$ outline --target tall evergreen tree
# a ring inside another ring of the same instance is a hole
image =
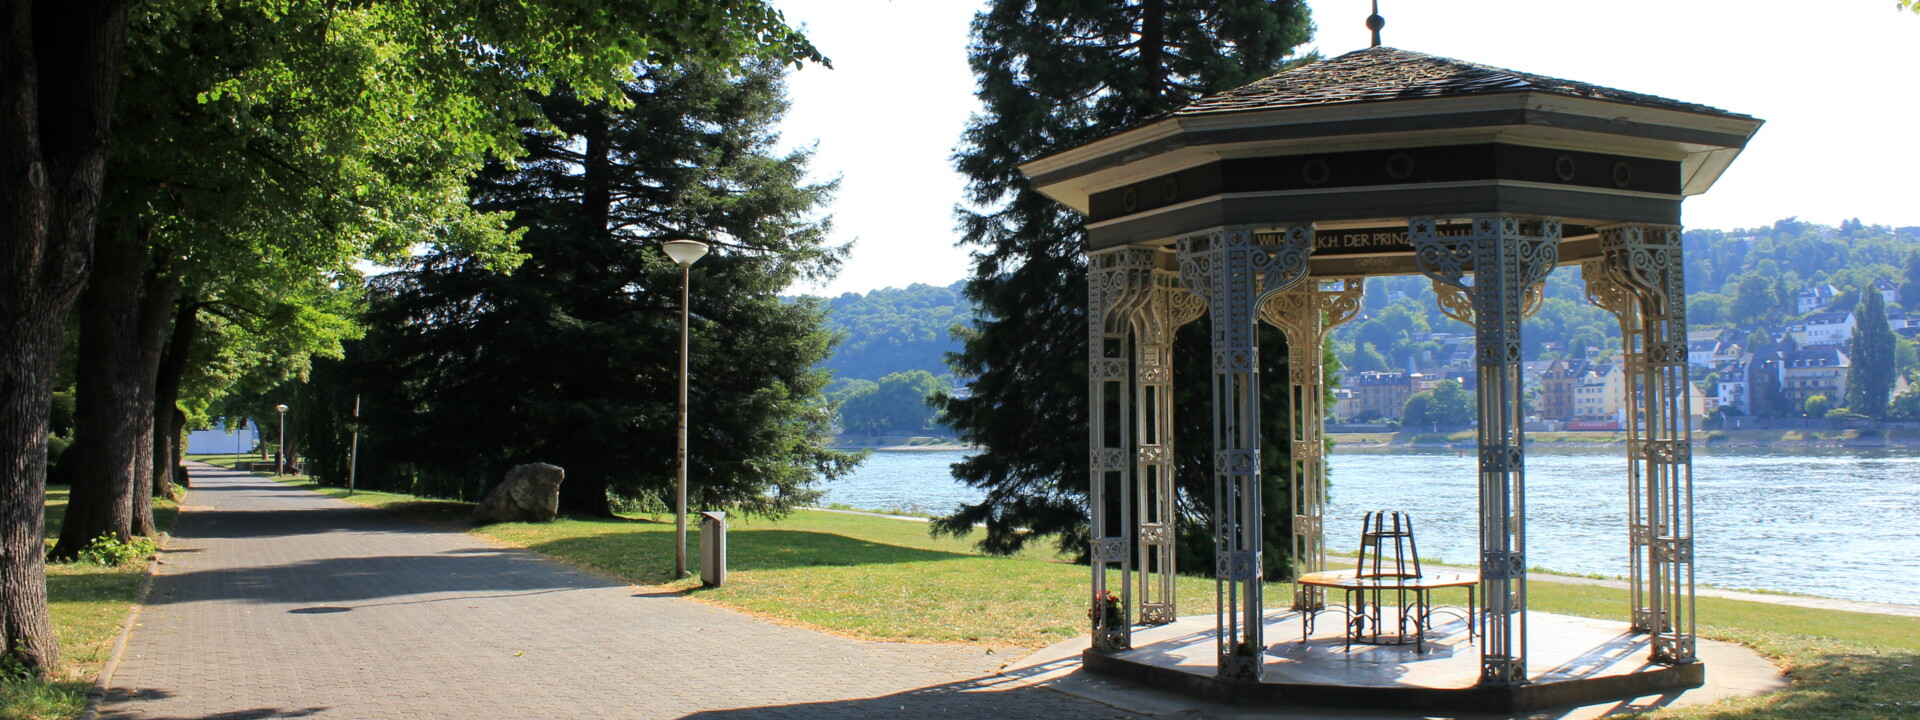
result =
[[[824,448],[832,417],[821,395],[828,374],[815,368],[832,345],[817,302],[784,303],[777,295],[796,280],[830,277],[844,250],[825,244],[826,223],[813,215],[833,187],[804,181],[807,152],[775,155],[773,127],[785,110],[782,64],[765,58],[734,68],[690,63],[639,68],[620,109],[561,93],[536,101],[560,133],[527,130],[524,161],[484,172],[472,193],[481,210],[516,212],[526,261],[509,275],[455,249],[437,249],[377,283],[369,334],[355,362],[366,397],[364,446],[386,466],[417,477],[420,490],[471,498],[511,465],[543,460],[566,468],[561,510],[572,514],[609,515],[608,490],[627,495],[670,490],[674,480],[681,271],[658,247],[663,240],[692,237],[709,243],[713,252],[691,268],[690,502],[697,506],[729,505],[751,512],[779,512],[817,498],[811,482],[850,470],[855,457]],[[330,403],[345,404],[350,395],[332,392]]]
[[[1273,72],[1310,33],[1307,8],[1295,0],[1219,0],[1191,3],[1142,0],[1096,4],[1071,0],[997,0],[975,18],[970,58],[983,108],[970,120],[954,163],[969,179],[967,203],[956,210],[967,243],[977,248],[966,293],[978,306],[977,326],[961,332],[965,348],[948,359],[957,374],[972,381],[970,397],[939,399],[952,428],[984,450],[955,466],[955,476],[986,493],[983,499],[936,521],[935,530],[958,534],[984,522],[983,550],[1012,553],[1035,536],[1055,536],[1062,548],[1085,552],[1087,475],[1086,280],[1082,218],[1032,189],[1016,168],[1021,163],[1123,130],[1182,106],[1205,94],[1235,87]],[[1192,504],[1212,502],[1204,468],[1205,432],[1182,434],[1183,547],[1210,547]],[[1205,333],[1184,332],[1177,354],[1189,363],[1175,369],[1183,384],[1205,381]],[[1183,391],[1183,420],[1204,422],[1204,391]],[[1284,362],[1284,353],[1265,353],[1262,361]]]
[[[1863,292],[1855,312],[1856,326],[1849,348],[1851,364],[1847,376],[1846,405],[1850,410],[1875,418],[1884,417],[1896,380],[1897,359],[1895,355],[1896,339],[1887,319],[1885,301],[1881,293],[1870,290]]]

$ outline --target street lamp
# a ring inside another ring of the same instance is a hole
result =
[[[284,475],[286,446],[285,431],[285,415],[289,407],[280,403],[276,408],[279,414],[279,451],[277,457],[277,468],[276,475]]]
[[[688,326],[689,322],[688,305],[691,265],[705,255],[708,249],[705,243],[685,239],[663,242],[662,249],[672,260],[681,266],[683,272],[681,312],[681,349],[679,373],[676,526],[676,578],[688,577],[686,532],[687,510],[688,421]]]

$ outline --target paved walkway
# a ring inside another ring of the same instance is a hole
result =
[[[866,642],[774,624],[677,596],[654,594],[579,572],[539,557],[240,473],[195,464],[192,493],[128,644],[101,717],[152,720],[376,719],[681,718],[744,720],[800,718],[1120,718],[1134,715],[1097,702],[991,675],[1007,659],[967,646]]]

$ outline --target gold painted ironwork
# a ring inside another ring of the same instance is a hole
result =
[[[1621,225],[1601,229],[1601,257],[1582,264],[1590,300],[1615,314],[1621,323],[1626,382],[1629,483],[1630,583],[1634,630],[1652,635],[1653,661],[1679,665],[1696,661],[1692,506],[1690,382],[1687,354],[1684,277],[1680,227],[1662,225]]]
[[[1328,332],[1357,315],[1365,283],[1358,277],[1326,280],[1315,279],[1273,295],[1260,306],[1259,318],[1281,330],[1287,339],[1289,357],[1288,404],[1293,480],[1289,486],[1292,515],[1293,578],[1326,570],[1323,521],[1326,504],[1325,378],[1322,351]],[[1324,605],[1324,593],[1321,587],[1296,584],[1291,607],[1301,611],[1320,610]]]

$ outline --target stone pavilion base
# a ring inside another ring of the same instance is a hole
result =
[[[1648,636],[1630,633],[1626,624],[1533,612],[1529,614],[1531,683],[1511,688],[1480,687],[1478,642],[1469,639],[1464,618],[1444,618],[1428,634],[1424,653],[1409,645],[1345,645],[1340,611],[1320,614],[1315,633],[1303,643],[1299,613],[1271,610],[1265,619],[1268,648],[1261,682],[1229,681],[1215,678],[1214,617],[1190,616],[1170,625],[1134,630],[1135,649],[1116,653],[1085,652],[1081,658],[1087,670],[1225,703],[1271,706],[1330,707],[1457,712],[1515,712],[1674,693],[1701,686],[1714,654],[1701,650],[1706,662],[1676,667],[1648,663]]]

